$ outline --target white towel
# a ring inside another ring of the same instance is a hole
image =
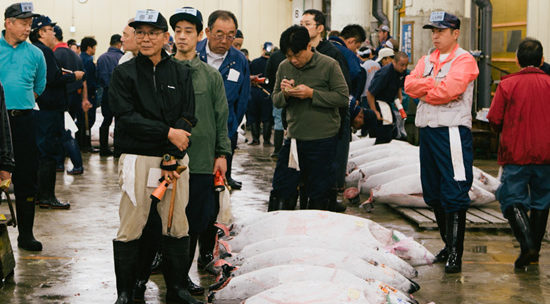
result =
[[[393,124],[392,110],[391,109],[388,103],[387,103],[383,101],[375,101],[378,103],[380,110],[381,115],[383,119],[383,125],[389,125]]]
[[[291,139],[291,144],[290,149],[288,167],[290,168],[297,169],[295,170],[300,171],[298,155],[296,139],[294,138]]]
[[[454,174],[454,181],[466,181],[465,169],[464,164],[462,150],[462,144],[459,131],[459,127],[449,127],[449,135],[450,149],[451,155]]]
[[[124,159],[123,164],[122,175],[122,179],[123,183],[121,187],[124,193],[126,192],[131,201],[134,206],[137,206],[137,202],[135,192],[135,166],[137,158],[137,155],[127,154]]]

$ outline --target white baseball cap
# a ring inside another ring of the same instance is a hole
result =
[[[393,50],[389,48],[382,48],[378,53],[378,57],[376,60],[376,62],[380,62],[383,58],[394,56],[395,54]]]

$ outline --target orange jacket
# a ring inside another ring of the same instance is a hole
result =
[[[443,65],[455,58],[455,52],[459,47],[458,43],[450,54],[443,62],[439,62],[440,51],[436,50],[430,55],[429,60],[434,66],[430,74],[425,76],[423,75],[425,70],[425,55],[420,59],[415,68],[406,78],[405,83],[405,92],[413,98],[420,98],[427,103],[434,105],[446,104],[456,99],[464,92],[471,81],[475,80],[479,73],[477,63],[473,57],[469,54],[460,55],[452,64],[451,68],[446,77],[437,83],[434,78],[439,72]]]

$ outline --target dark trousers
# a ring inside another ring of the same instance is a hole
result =
[[[108,87],[104,87],[103,90],[101,105],[101,112],[103,117],[103,121],[99,129],[100,132],[100,143],[106,146],[101,148],[107,148],[108,144],[109,128],[113,120],[114,116],[110,108],[109,104],[108,91]],[[105,141],[103,144],[101,141]]]
[[[92,134],[86,135],[86,124],[85,113],[82,109],[82,102],[81,95],[77,95],[78,97],[73,95],[70,99],[70,112],[74,112],[77,128],[78,126],[78,131],[75,135],[78,141],[79,145],[81,149],[90,149],[91,145],[90,139]],[[96,117],[96,112],[97,106],[95,97],[89,97],[89,101],[92,105],[92,108],[89,109],[87,113],[88,119],[88,128],[91,133],[91,129],[95,122]]]
[[[328,138],[308,141],[297,141],[297,146],[300,171],[288,168],[289,155],[291,139],[286,139],[280,152],[272,182],[273,190],[281,199],[287,199],[293,197],[296,193],[300,181],[301,175],[307,190],[308,197],[313,200],[317,200],[327,198],[330,190],[334,185],[335,181],[332,165],[334,161],[336,153],[337,136]]]
[[[226,179],[230,179],[231,178],[232,170],[232,163],[234,152],[237,147],[237,142],[238,134],[236,131],[235,134],[231,137],[230,138],[232,154],[226,157],[227,161],[227,168],[226,175]]]
[[[454,212],[465,210],[469,207],[470,201],[468,193],[472,185],[473,177],[472,171],[473,165],[473,159],[472,136],[470,129],[462,126],[459,129],[462,148],[462,154],[465,171],[466,181],[456,181],[454,178],[454,172],[451,155],[449,136],[449,127],[432,128],[428,127],[420,128],[420,144],[419,148],[420,154],[421,178],[424,201],[431,207],[442,207],[446,213]]]
[[[218,212],[215,199],[214,182],[214,176],[211,174],[190,174],[189,185],[189,201],[186,210],[187,217],[189,225],[189,234],[199,234],[203,232],[211,225],[215,222]]]
[[[37,112],[37,130],[36,137],[39,154],[39,158],[41,162],[48,161],[56,161],[59,155],[63,154],[62,141],[61,139],[63,135],[64,127],[64,111],[59,111],[41,110]]]
[[[346,171],[348,159],[349,149],[349,145],[351,137],[350,118],[349,112],[346,108],[346,115],[342,115],[341,120],[342,118],[340,133],[337,140],[335,161],[333,163],[333,168],[335,176],[335,187],[339,189],[345,187],[345,181]]]
[[[273,120],[272,115],[273,105],[270,97],[265,94],[261,89],[252,86],[251,91],[251,97],[250,101],[247,106],[247,124],[252,124],[257,123],[258,125],[262,123],[266,124],[271,122]]]
[[[375,139],[376,137],[375,145],[378,144],[390,143],[393,138],[396,119],[392,111],[392,115],[393,123],[389,125],[383,125],[383,121],[377,120],[376,127],[374,131]],[[380,112],[380,108],[377,102],[376,104],[375,102],[377,110]]]
[[[34,200],[37,190],[38,148],[37,150],[35,120],[37,111],[30,111],[22,115],[14,117],[9,115],[10,126],[12,134],[12,140],[15,162],[15,171],[13,172],[12,179],[14,186],[14,193],[17,200],[25,200],[30,197]]]

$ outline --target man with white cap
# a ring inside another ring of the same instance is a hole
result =
[[[375,130],[375,135],[376,139],[375,144],[381,144],[390,142],[393,137],[393,132],[396,119],[395,115],[391,109],[391,105],[397,99],[402,100],[401,87],[402,89],[405,73],[408,63],[408,56],[402,52],[398,52],[394,57],[393,50],[385,48],[379,53],[383,54],[387,49],[393,56],[384,57],[384,61],[388,59],[389,63],[383,66],[380,70],[376,72],[367,90],[367,98],[370,109],[374,112],[377,118],[377,126]]]
[[[191,129],[196,123],[194,93],[189,69],[172,59],[162,48],[169,41],[168,24],[160,12],[153,10],[138,10],[134,21],[129,24],[134,29],[139,52],[135,58],[115,68],[111,79],[109,95],[110,105],[117,122],[115,126],[115,148],[121,152],[119,170],[123,193],[120,203],[120,226],[113,247],[118,298],[116,304],[133,303],[133,290],[136,279],[136,270],[142,253],[147,250],[147,243],[140,240],[145,233],[148,225],[154,221],[162,221],[161,247],[163,256],[162,268],[167,289],[165,301],[177,303],[198,303],[185,288],[186,271],[188,266],[189,248],[188,223],[185,211],[189,195],[189,171],[186,167],[190,161],[186,151],[190,143]],[[157,181],[161,177],[172,186],[163,196],[157,195],[155,200],[151,199],[152,192],[159,186]]]
[[[387,41],[393,37],[389,34],[390,30],[389,25],[383,24],[375,31],[377,31],[379,42],[379,44],[375,51],[376,54],[379,54],[379,51],[384,48],[388,46],[386,46],[386,41]]]
[[[405,91],[411,98],[420,98],[416,113],[415,124],[420,130],[420,154],[421,178],[424,201],[433,208],[441,236],[446,246],[437,256],[438,261],[446,261],[445,272],[450,273],[461,272],[461,264],[465,227],[466,212],[470,203],[469,192],[473,179],[472,169],[473,161],[472,135],[471,131],[472,121],[471,111],[473,97],[474,81],[479,73],[476,61],[469,52],[461,48],[457,41],[460,34],[460,21],[456,16],[440,11],[431,13],[430,22],[423,27],[432,31],[432,40],[436,49],[429,55],[423,56],[405,81]]]
[[[382,67],[383,67],[392,62],[393,59],[395,54],[394,50],[390,48],[384,47],[378,52],[378,56],[376,60],[374,61],[376,62]]]
[[[174,32],[175,43],[177,50],[174,58],[190,68],[192,72],[192,80],[195,91],[196,109],[195,114],[199,122],[192,130],[194,143],[188,150],[190,158],[190,184],[189,203],[186,209],[189,226],[190,246],[187,273],[187,281],[186,286],[189,292],[194,295],[201,295],[205,292],[203,288],[193,283],[188,274],[190,267],[195,255],[195,250],[199,239],[209,237],[208,232],[210,227],[214,225],[219,211],[219,207],[216,196],[220,193],[214,191],[215,175],[223,178],[227,169],[227,162],[226,157],[231,154],[231,144],[227,134],[228,106],[222,76],[215,68],[200,60],[196,52],[196,46],[203,33],[203,21],[201,11],[191,7],[185,7],[176,10],[175,14],[170,17],[169,22]],[[210,252],[209,246],[204,246],[206,242],[200,242],[199,251],[203,256]]]

